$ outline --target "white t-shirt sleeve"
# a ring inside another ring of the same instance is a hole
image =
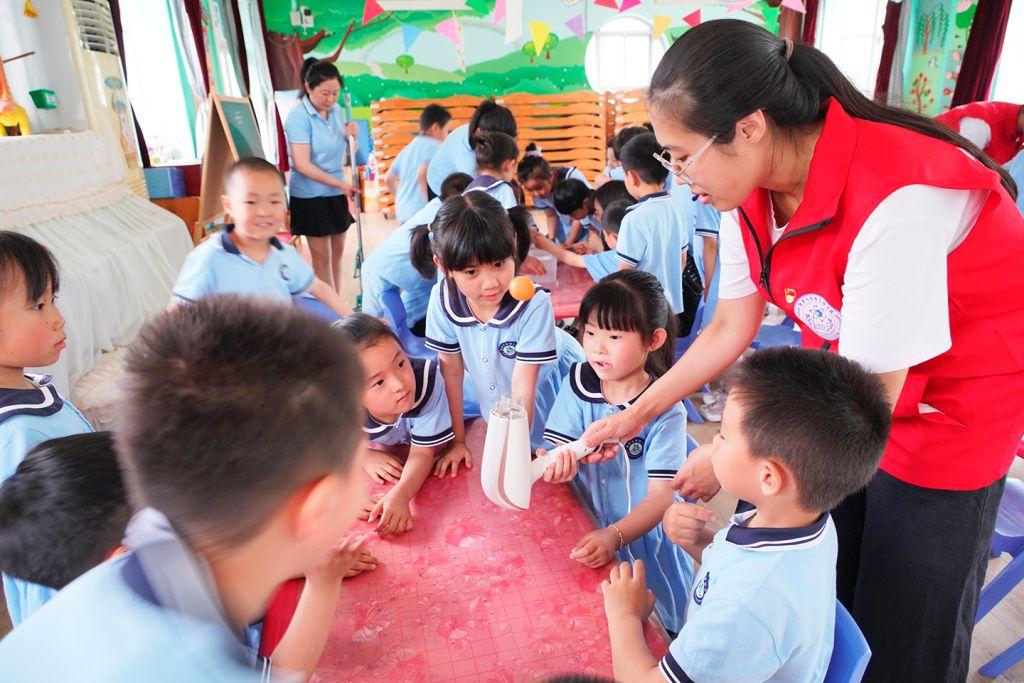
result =
[[[991,128],[987,122],[979,118],[965,117],[960,122],[960,128],[959,133],[981,149],[985,149],[990,144],[992,135]]]
[[[888,372],[910,367],[941,354],[951,347],[947,278],[947,257],[966,237],[974,223],[987,196],[987,191],[953,190],[912,184],[897,190],[879,204],[865,222],[851,248],[844,277],[840,352],[875,372]]]
[[[737,211],[732,211],[722,214],[719,232],[719,267],[720,277],[718,299],[739,299],[757,292],[757,288],[751,279],[749,263],[742,238]]]

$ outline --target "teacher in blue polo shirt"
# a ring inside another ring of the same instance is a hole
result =
[[[355,197],[356,189],[343,178],[348,135],[354,138],[358,132],[354,123],[344,123],[342,110],[337,101],[343,82],[336,66],[310,57],[304,62],[300,74],[303,90],[301,105],[292,110],[284,124],[292,172],[289,187],[292,235],[307,237],[315,275],[339,292],[340,288],[340,271],[345,239],[344,234],[354,220],[349,209],[348,197]]]

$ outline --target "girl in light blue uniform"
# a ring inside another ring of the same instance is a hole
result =
[[[530,143],[524,157],[518,164],[517,175],[520,183],[525,191],[529,192],[535,208],[542,209],[558,222],[555,231],[555,240],[563,243],[570,230],[573,219],[571,215],[560,213],[556,209],[553,196],[553,190],[556,185],[564,180],[573,179],[581,181],[587,188],[591,187],[584,174],[574,166],[553,166],[542,157],[534,144]],[[591,224],[585,216],[580,222],[586,228]],[[584,228],[577,237],[581,239],[587,235]]]
[[[531,444],[536,448],[543,444],[543,426],[560,384],[572,363],[583,360],[582,350],[576,341],[556,328],[549,292],[540,288],[527,301],[518,301],[509,294],[509,285],[531,242],[528,230],[521,224],[517,230],[499,202],[485,192],[471,192],[445,201],[433,225],[433,253],[446,277],[433,288],[428,306],[426,346],[437,351],[448,394],[456,443],[446,456],[455,475],[460,462],[472,458],[465,446],[462,386],[463,374],[471,381],[485,421],[499,398],[508,395],[522,399],[531,423]],[[416,234],[421,245],[428,238],[422,233]]]
[[[462,193],[472,180],[468,174],[454,173],[445,180],[441,187],[441,196],[433,199],[397,229],[371,253],[363,265],[362,276],[363,292],[362,311],[377,318],[385,314],[381,298],[384,292],[393,289],[399,289],[410,329],[417,330],[422,335],[421,327],[425,320],[430,291],[436,281],[433,275],[426,279],[413,265],[410,258],[411,232],[417,226],[428,225],[433,221],[444,199]]]
[[[451,173],[460,172],[476,176],[476,157],[473,141],[479,132],[502,132],[514,138],[517,137],[517,128],[515,119],[510,110],[498,104],[491,98],[479,103],[469,123],[453,129],[430,161],[427,171],[427,184],[435,195],[441,195],[441,184]]]
[[[519,204],[518,197],[510,183],[515,177],[516,162],[519,152],[514,138],[503,133],[489,132],[480,132],[475,139],[477,175],[464,191],[484,191],[499,201],[506,210],[513,208]]]
[[[683,461],[686,448],[686,413],[678,403],[645,426],[639,435],[622,444],[618,456],[611,461],[578,465],[573,457],[560,458],[544,475],[547,481],[567,481],[575,475],[602,528],[585,535],[575,546],[570,556],[583,564],[596,568],[617,560],[643,560],[647,568],[647,584],[656,596],[656,610],[667,630],[677,633],[681,629],[693,576],[692,559],[666,537],[660,523],[664,512],[675,499],[670,483]],[[573,366],[546,421],[545,439],[555,446],[580,439],[589,424],[628,408],[672,362],[676,321],[656,277],[640,270],[622,270],[606,277],[588,292],[580,307],[581,338],[587,361]]]

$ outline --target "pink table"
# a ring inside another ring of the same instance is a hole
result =
[[[578,317],[580,304],[586,293],[595,283],[586,270],[559,263],[558,268],[558,283],[552,290],[551,295],[555,320]]]
[[[478,467],[453,479],[429,479],[414,502],[415,529],[397,540],[375,539],[370,548],[381,562],[376,571],[345,582],[331,636],[313,681],[385,681],[389,683],[439,681],[518,683],[567,672],[611,676],[610,644],[599,585],[609,569],[591,570],[567,558],[570,550],[579,537],[594,527],[590,518],[568,487],[537,483],[529,512],[508,512],[493,505],[481,491]],[[474,454],[480,454],[486,425],[479,419],[469,428],[468,441]],[[659,658],[668,647],[659,630],[648,624],[647,639]]]

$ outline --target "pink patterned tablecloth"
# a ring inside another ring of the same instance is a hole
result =
[[[588,273],[586,269],[574,267],[559,263],[558,268],[558,280],[556,286],[552,289],[551,296],[555,320],[577,317],[582,299],[595,282]]]
[[[440,681],[518,683],[567,672],[612,676],[610,644],[599,585],[609,569],[590,570],[567,557],[577,539],[593,528],[593,522],[569,488],[537,482],[529,512],[508,512],[493,505],[481,491],[478,466],[454,479],[429,479],[414,502],[415,530],[397,539],[373,539],[371,549],[381,562],[376,571],[345,582],[330,640],[313,681],[385,681],[389,683]],[[477,420],[466,435],[478,462],[485,430],[484,422]],[[660,630],[649,624],[646,637],[659,658],[668,648]]]

